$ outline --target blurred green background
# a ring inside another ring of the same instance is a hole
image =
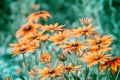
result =
[[[102,34],[103,35],[112,35],[112,36],[114,39],[114,41],[112,45],[111,45],[113,48],[113,50],[109,52],[114,55],[120,55],[120,0],[1,0],[0,3],[0,46],[0,80],[3,80],[5,76],[9,76],[11,75],[17,78],[14,80],[23,80],[21,76],[16,75],[15,71],[18,69],[20,69],[22,65],[19,65],[22,63],[21,59],[16,57],[14,58],[11,53],[9,49],[9,44],[12,43],[16,42],[15,33],[20,27],[22,25],[26,23],[26,18],[30,13],[41,10],[47,10],[51,14],[53,18],[48,20],[48,22],[41,21],[42,24],[48,24],[52,23],[53,24],[57,22],[60,24],[66,24],[66,28],[74,28],[80,26],[79,18],[85,17],[89,17],[93,19],[93,25],[97,25],[99,27],[98,32]],[[33,9],[33,6],[37,4],[40,7],[37,9]]]

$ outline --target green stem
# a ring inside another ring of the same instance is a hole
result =
[[[68,72],[69,78],[69,80],[70,80],[70,72]]]
[[[35,52],[33,54],[35,57],[35,64],[36,66],[34,67],[38,67],[38,63],[37,54],[36,49]],[[36,78],[36,80],[40,79],[38,78]]]
[[[36,50],[34,54],[35,58],[36,68],[38,66],[38,62],[37,55]]]
[[[76,66],[78,66],[78,58],[76,54]],[[78,71],[76,69],[76,80],[77,80],[77,75]]]
[[[118,80],[119,75],[120,71],[120,68],[115,79],[116,80]]]
[[[87,79],[89,75],[89,66],[88,68],[86,62],[85,64],[85,80],[87,80]]]
[[[53,80],[52,76],[51,78],[50,76],[50,80]]]
[[[99,62],[97,65],[97,79],[95,80],[99,80]]]
[[[25,55],[23,53],[23,59],[26,71],[26,74],[27,80],[29,80],[28,74],[28,70],[27,65],[25,58]]]

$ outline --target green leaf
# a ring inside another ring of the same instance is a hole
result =
[[[81,80],[79,77],[71,73],[74,79],[75,80]]]

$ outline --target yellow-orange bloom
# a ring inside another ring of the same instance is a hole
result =
[[[112,69],[110,70],[112,70],[112,74],[115,74],[117,70],[118,65],[120,68],[120,57],[115,57],[114,59],[108,60],[103,64],[100,66],[100,70],[103,72],[108,66],[108,70]]]
[[[44,10],[41,11],[35,12],[29,15],[28,18],[28,22],[36,22],[37,23],[38,22],[40,18],[43,18],[46,22],[48,17],[52,18],[52,17],[49,12],[48,12]]]
[[[49,34],[44,34],[46,35],[42,35],[40,39],[40,41],[44,41],[43,42],[48,40],[49,38]]]
[[[19,43],[15,44],[10,44],[11,48],[12,47],[11,51],[13,52],[13,56],[20,55],[18,54],[23,54],[29,52],[34,52],[35,48],[29,44],[24,42],[24,43],[17,42]]]
[[[108,45],[109,46],[112,42],[113,40],[114,39],[109,36],[106,35],[102,37],[98,36],[97,35],[96,39],[87,39],[87,42],[92,45],[94,46],[99,45]]]
[[[35,33],[28,35],[24,37],[25,39],[26,40],[30,42],[31,41],[36,41],[36,40],[40,41],[44,41],[48,39],[49,37],[49,35],[48,34],[44,35],[43,34],[44,31],[36,33]]]
[[[49,77],[53,77],[52,78],[56,76],[61,76],[62,74],[62,65],[57,66],[59,67],[53,68],[48,68],[44,67],[43,69],[36,69],[37,73],[42,75],[42,78],[39,80],[45,80]]]
[[[63,48],[64,50],[64,52],[68,52],[72,53],[74,51],[78,52],[77,53],[77,54],[81,54],[81,50],[79,49],[86,48],[88,46],[84,46],[80,41],[75,41],[77,42],[67,42],[67,44],[58,46],[59,48]]]
[[[20,55],[18,54],[23,54],[29,52],[34,52],[35,49],[31,46],[26,44],[21,45],[19,44],[11,44],[12,48],[12,50],[10,51],[12,51],[14,55],[12,56]]]
[[[82,25],[84,25],[89,26],[87,25],[91,24],[92,20],[92,18],[82,18],[80,19],[79,19]]]
[[[81,58],[81,59],[83,62],[87,62],[87,66],[90,67],[93,65],[95,65],[99,63],[103,63],[108,60],[109,57],[110,59],[111,55],[112,54],[108,54],[104,55],[106,54],[100,52],[96,53],[89,53],[91,52],[88,53]]]
[[[51,32],[63,30],[61,29],[66,25],[60,25],[59,27],[58,23],[53,24],[55,25],[49,24],[51,25],[45,25],[40,27],[41,30],[46,31],[51,31]]]
[[[58,34],[55,33],[53,37],[52,35],[50,38],[50,41],[54,41],[52,44],[52,45],[61,44],[67,40],[69,38],[66,36],[66,32],[63,31],[62,33],[60,30]]]
[[[91,27],[92,25],[91,24],[87,26],[83,26],[81,29],[80,27],[76,29],[73,29],[73,32],[72,32],[75,37],[79,37],[83,35],[89,35],[94,32],[97,28],[98,27]]]
[[[70,62],[68,66],[63,66],[63,71],[66,72],[75,72],[76,70],[81,68],[81,65],[75,66],[71,65],[73,64],[71,63]]]
[[[49,63],[51,61],[51,57],[49,53],[41,53],[40,58],[41,63],[44,64]]]
[[[110,50],[112,50],[112,48],[110,47],[107,46],[109,45],[102,45],[100,46],[91,46],[89,50],[91,51],[89,52],[97,52],[101,51],[102,52],[106,52]]]
[[[36,29],[40,26],[39,24],[27,23],[21,27],[16,33],[16,37],[19,37],[17,38],[22,37],[23,37],[30,34],[35,33],[39,30]]]

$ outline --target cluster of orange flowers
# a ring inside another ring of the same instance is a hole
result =
[[[39,19],[43,18],[46,22],[48,19],[48,17],[52,18],[52,17],[49,12],[42,10],[44,11],[35,12],[28,16],[28,22],[24,25],[16,32],[16,36],[18,39],[18,43],[16,44],[10,44],[11,47],[12,45],[12,51],[14,55],[14,56],[31,52],[35,53],[34,52],[38,49],[39,49],[41,45],[39,44],[42,42],[47,42],[47,41],[51,42],[50,46],[55,46],[61,50],[61,52],[59,56],[59,62],[62,61],[66,61],[66,60],[68,56],[69,55],[73,57],[72,55],[76,56],[79,61],[84,62],[86,62],[88,67],[90,67],[93,65],[98,65],[99,63],[99,68],[102,72],[106,69],[110,70],[111,68],[113,75],[117,71],[117,67],[120,66],[120,57],[112,57],[112,55],[105,52],[112,50],[112,48],[108,46],[110,46],[113,40],[114,39],[107,35],[102,36],[98,33],[94,31],[97,30],[97,27],[92,27],[92,19],[90,18],[84,18],[80,19],[80,21],[83,26],[75,29],[63,29],[65,25],[60,25],[59,27],[58,23],[47,25],[45,25],[39,24]],[[40,59],[39,59],[41,63],[46,65],[47,66],[42,69],[36,68],[34,72],[30,72],[33,73],[34,73],[42,75],[42,78],[39,80],[45,80],[49,77],[50,78],[59,77],[57,76],[62,76],[63,73],[69,73],[74,72],[80,68],[81,68],[81,65],[77,64],[78,63],[73,64],[70,62],[67,64],[63,64],[62,62],[55,67],[51,66],[52,62],[51,58],[52,60],[54,54],[50,53],[43,53],[46,52],[41,50],[42,52],[40,55]],[[48,46],[49,46],[49,44],[45,45]],[[75,39],[74,41],[71,39]]]

